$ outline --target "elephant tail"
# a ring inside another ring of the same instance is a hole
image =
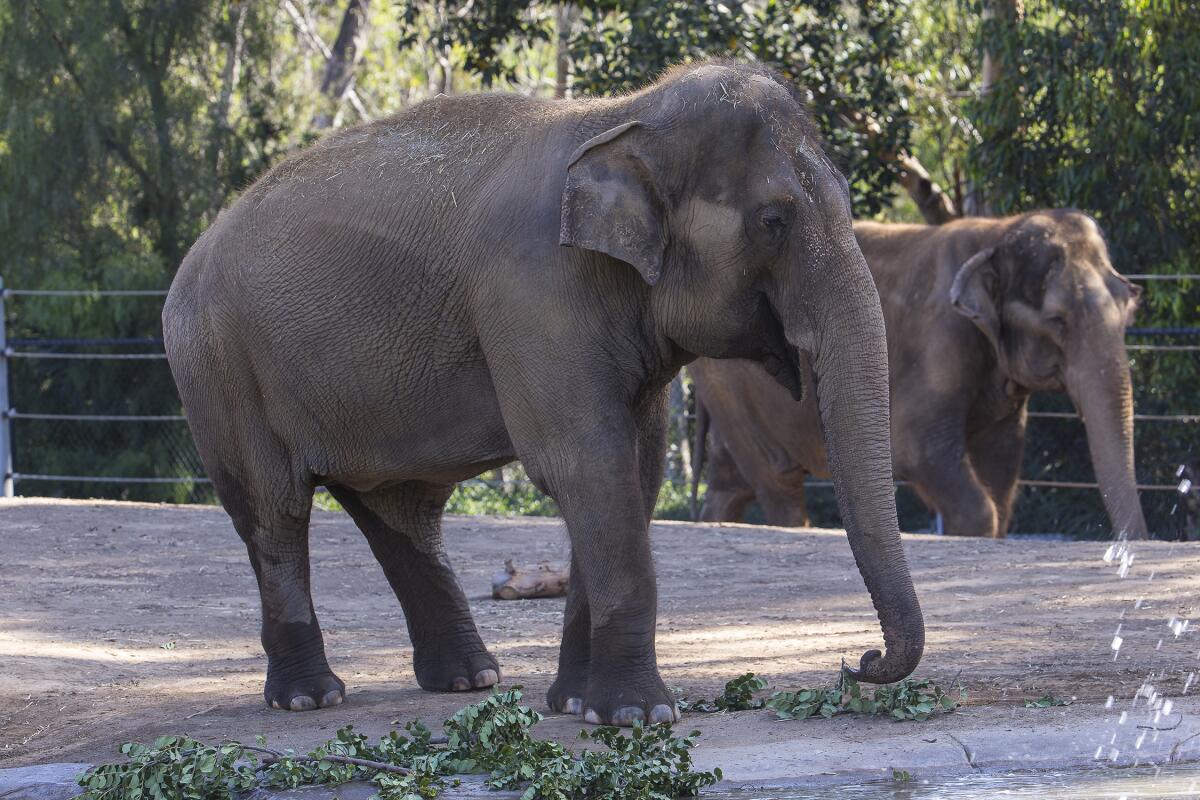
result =
[[[699,394],[695,394],[695,415],[694,438],[692,450],[691,481],[689,507],[692,522],[699,521],[698,489],[701,477],[705,465],[707,440],[710,426],[710,416]]]

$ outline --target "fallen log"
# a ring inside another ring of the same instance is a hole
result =
[[[515,565],[511,559],[505,561],[505,571],[493,575],[492,595],[494,599],[509,600],[566,596],[569,579],[569,565],[555,564],[544,562],[533,565]]]

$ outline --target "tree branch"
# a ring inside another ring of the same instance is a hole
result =
[[[940,225],[955,219],[959,216],[952,200],[938,184],[933,182],[927,170],[914,156],[903,152],[896,159],[900,169],[899,181],[916,205],[927,223],[934,225]]]
[[[932,181],[930,174],[919,161],[909,153],[883,152],[883,158],[897,166],[899,182],[915,203],[927,224],[942,224],[960,216],[953,202],[940,186]],[[879,122],[867,114],[855,110],[839,114],[848,126],[854,128],[873,140],[883,132]]]
[[[114,130],[101,119],[77,68],[70,56],[69,50],[46,16],[39,3],[33,2],[32,7],[38,17],[59,54],[64,70],[74,85],[98,130],[105,145],[121,159],[136,175],[147,193],[157,196],[158,189],[145,167],[138,162],[125,142],[119,140]]]

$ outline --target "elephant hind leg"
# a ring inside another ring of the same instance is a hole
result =
[[[796,470],[776,475],[775,481],[769,486],[760,488],[757,493],[758,501],[767,524],[782,527],[810,527],[810,519],[807,508],[804,472]]]
[[[268,658],[265,700],[270,707],[299,711],[340,704],[345,699],[345,685],[330,669],[311,596],[308,534],[313,492],[312,474],[301,468],[286,445],[263,423],[262,394],[244,353],[221,347],[209,324],[193,315],[183,314],[171,317],[165,331],[170,362],[198,452],[220,500],[246,547],[259,587],[262,610],[261,641]]]
[[[268,658],[267,677],[264,692],[266,703],[273,708],[301,711],[341,704],[345,697],[345,684],[332,672],[325,654],[323,638],[311,597],[308,531],[313,487],[288,474],[287,469],[268,470],[263,450],[258,450],[255,465],[234,471],[226,464],[210,473],[220,498],[246,546],[259,585],[262,608],[261,640]],[[286,468],[286,460],[268,462]]]
[[[710,435],[707,475],[708,481],[699,520],[707,522],[739,522],[743,519],[746,509],[755,498],[755,492],[739,468],[731,452],[717,432],[713,431]]]
[[[328,487],[361,529],[401,604],[414,650],[414,668],[419,686],[430,691],[462,691],[489,687],[500,682],[499,663],[487,650],[478,633],[467,600],[446,557],[441,530],[441,514],[454,486],[413,481],[368,492],[356,492],[344,487]]]

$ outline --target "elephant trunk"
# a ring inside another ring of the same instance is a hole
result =
[[[879,618],[886,651],[871,650],[862,656],[859,669],[849,671],[858,680],[873,683],[891,683],[905,678],[916,668],[924,649],[924,623],[899,533],[892,472],[888,367],[884,323],[878,295],[864,259],[856,248],[831,272],[825,300],[812,310],[818,332],[812,348],[818,403],[823,424],[830,469],[835,484],[838,503],[851,548]]]
[[[1128,365],[1121,346],[1116,357],[1109,355],[1086,358],[1080,368],[1067,370],[1066,379],[1068,391],[1085,424],[1090,454],[1101,493],[1112,525],[1114,538],[1146,539],[1148,532],[1137,490],[1134,455],[1132,390]]]

